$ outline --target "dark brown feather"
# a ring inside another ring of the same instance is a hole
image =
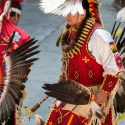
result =
[[[87,87],[85,87],[79,83],[71,80],[65,80],[58,83],[52,84],[44,84],[44,86],[42,88],[48,91],[44,93],[48,94],[47,95],[55,98],[66,103],[68,103],[78,105],[83,105],[88,104],[90,98],[90,94],[88,90],[85,88]]]
[[[18,105],[20,101],[20,100],[23,96],[22,91],[23,90],[25,89],[25,85],[24,84],[22,84],[26,82],[28,78],[28,74],[29,74],[31,70],[31,66],[32,66],[34,61],[38,60],[38,58],[36,58],[32,57],[40,52],[36,50],[36,49],[40,46],[36,45],[37,41],[33,39],[32,39],[28,41],[21,46],[8,56],[9,57],[4,56],[5,58],[5,79],[1,85],[0,88],[0,122],[3,123],[3,122],[8,120],[11,114],[14,110],[15,109],[15,105]]]

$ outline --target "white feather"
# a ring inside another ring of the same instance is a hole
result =
[[[61,103],[62,102],[58,100],[57,99],[55,103],[57,107],[59,107]]]
[[[44,125],[45,123],[43,119],[40,115],[36,114],[34,114],[35,120],[35,125]]]
[[[68,4],[68,2],[64,4],[67,4],[67,10],[66,8],[63,12],[63,16],[66,16],[68,11],[69,13],[71,10],[71,4]]]
[[[100,114],[102,114],[101,111],[101,107],[94,101],[93,100],[90,104],[91,109],[93,114],[96,114],[96,112]]]
[[[38,5],[40,5],[40,9],[46,13],[50,13],[55,9],[59,7],[59,6],[65,2],[65,0],[40,0],[40,4]]]
[[[117,21],[121,22],[125,22],[125,6],[124,8],[120,10],[117,14]]]
[[[46,0],[41,0],[40,6],[42,11],[44,11],[44,13],[50,13],[52,14],[62,16],[60,15],[65,16],[67,16],[70,12],[73,16],[74,15],[77,13],[84,14],[84,11],[82,5],[82,1],[80,0],[66,0],[68,1],[64,0],[59,0],[61,1],[55,0],[50,0],[52,1]]]
[[[101,120],[94,115],[91,117],[89,124],[88,122],[88,125],[101,125]]]
[[[82,5],[81,0],[77,0],[76,2],[74,1],[67,1],[55,10],[51,13],[58,15],[67,16],[70,12],[73,16],[74,15],[77,13],[84,14],[84,11]]]
[[[81,7],[82,4],[81,1],[78,1],[77,9],[80,15],[81,14],[85,14],[84,10],[82,9],[84,9],[82,5]]]

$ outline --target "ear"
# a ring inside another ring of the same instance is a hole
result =
[[[20,17],[16,12],[16,16],[15,14],[14,19],[15,25],[17,25]]]

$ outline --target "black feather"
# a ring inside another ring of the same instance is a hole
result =
[[[120,27],[121,23],[121,21],[117,26],[112,36],[113,36],[113,40],[114,39],[119,27]]]
[[[11,37],[6,49],[6,53],[10,48],[11,46],[16,32],[14,31]]]
[[[11,61],[17,60],[15,59],[26,55],[27,54],[31,53],[32,52],[38,48],[39,46],[36,45],[36,46],[29,48],[28,47],[25,51],[25,49],[21,51],[23,52],[17,54],[16,52],[16,54],[11,56]]]
[[[117,21],[115,21],[115,22],[112,29],[111,34],[112,36],[115,29],[115,27],[117,23]]]
[[[17,57],[12,63],[12,64],[16,64],[16,62],[18,62],[26,60],[31,57],[39,53],[41,51],[37,51],[33,52],[26,54],[23,56]]]

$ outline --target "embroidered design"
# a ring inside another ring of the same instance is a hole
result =
[[[53,123],[51,122],[49,122],[49,125],[53,125]]]
[[[75,71],[74,76],[75,74],[75,76],[76,81],[79,77],[79,75],[78,71]]]
[[[22,36],[18,33],[20,32],[15,32],[15,35],[13,41],[18,42],[20,41],[21,37]]]
[[[4,38],[6,42],[7,41],[9,40],[9,37],[6,37]]]
[[[123,67],[122,60],[119,53],[118,52],[114,54],[114,56],[116,60],[117,65],[121,71]]]
[[[91,69],[88,74],[90,79],[92,79],[94,75]]]
[[[82,60],[86,63],[90,62],[89,61],[89,59],[85,56]]]
[[[72,114],[67,124],[67,125],[71,125],[71,123],[73,119],[74,115]]]
[[[88,69],[87,73],[89,82],[92,80],[94,80],[94,70],[93,72],[94,68],[94,65],[91,66],[91,68],[88,64],[87,66],[87,70]]]
[[[120,71],[121,71],[123,67],[122,60],[119,53],[118,52],[115,42],[110,42],[109,44],[113,53],[114,53],[114,56],[118,67]]]
[[[111,75],[107,74],[105,78],[101,87],[101,90],[105,91],[107,93],[111,93],[115,87],[118,82],[118,77],[114,75]]]
[[[58,123],[59,125],[62,121],[62,116],[58,118]]]
[[[113,86],[113,82],[112,81],[108,83],[108,86],[109,88]]]
[[[19,47],[16,43],[13,48],[15,50]]]
[[[110,42],[109,44],[113,53],[114,53],[118,52],[115,42]]]

